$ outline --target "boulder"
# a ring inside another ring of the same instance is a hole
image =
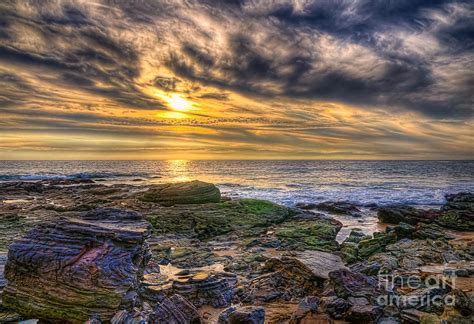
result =
[[[421,223],[416,227],[416,229],[413,235],[415,238],[424,239],[430,239],[434,240],[441,239],[448,240],[456,238],[448,233],[447,233],[446,229],[434,223],[427,224]]]
[[[342,259],[348,264],[351,264],[357,262],[358,258],[358,248],[356,243],[347,242],[343,242],[340,246],[340,251]]]
[[[283,247],[287,249],[300,250],[316,250],[330,252],[338,250],[339,246],[335,239],[339,231],[342,227],[342,223],[332,218],[316,216],[313,220],[295,220],[286,222],[275,228],[275,233],[277,237],[281,242]]]
[[[314,209],[318,209],[318,210],[341,215],[348,215],[357,217],[361,216],[360,213],[361,212],[359,208],[352,204],[347,202],[323,202],[318,204],[317,204],[312,208]]]
[[[396,242],[397,238],[396,233],[388,233],[376,232],[373,234],[373,238],[368,237],[360,241],[358,247],[358,254],[359,258],[365,259],[372,255],[376,253],[383,252],[388,244]]]
[[[444,227],[451,228],[456,230],[465,231],[471,231],[474,227],[474,211],[466,210],[451,209],[449,210],[443,211],[441,215],[437,217],[435,222],[439,225]]]
[[[474,212],[474,193],[461,192],[459,193],[452,194],[448,194],[444,197],[446,198],[446,202],[445,204],[442,208],[442,210],[461,210]]]
[[[380,290],[378,287],[378,282],[375,278],[366,276],[360,273],[355,272],[345,269],[334,271],[329,273],[330,283],[338,297],[346,299],[349,297],[364,297],[369,299],[376,298],[380,294]]]
[[[265,311],[263,307],[250,306],[240,307],[235,307],[233,306],[223,311],[219,316],[218,320],[218,324],[263,324],[265,319]]]
[[[161,234],[184,234],[191,237],[196,237],[200,239],[206,239],[236,231],[252,231],[253,228],[260,227],[264,227],[283,222],[295,214],[288,208],[268,201],[253,199],[240,199],[217,203],[201,205],[197,204],[187,205],[177,205],[172,208],[163,207],[154,209],[152,214],[148,215],[147,218],[155,229],[155,232]]]
[[[363,239],[368,237],[367,235],[363,233],[360,229],[352,229],[349,235],[344,241],[346,243],[358,243]]]
[[[416,225],[419,221],[423,220],[422,211],[413,207],[409,206],[401,205],[390,205],[392,206],[387,206],[379,208],[377,215],[380,222],[384,223],[395,224],[402,222],[413,225]]]
[[[394,226],[393,229],[393,230],[396,234],[398,239],[406,238],[410,238],[412,237],[414,232],[415,232],[415,226],[402,222],[401,222],[397,224],[399,225]]]
[[[150,256],[146,240],[150,233],[150,226],[138,213],[116,209],[96,209],[79,218],[62,218],[54,222],[45,222],[32,229],[23,237],[10,245],[5,272],[8,283],[4,290],[2,298],[4,305],[27,318],[36,318],[54,321],[66,319],[70,322],[83,322],[96,315],[103,321],[110,320],[124,301],[127,293],[137,289],[145,266]]]
[[[215,203],[220,201],[221,195],[219,189],[213,184],[195,180],[188,182],[173,183],[165,184],[155,185],[145,192],[141,198],[143,201],[155,202],[165,206],[172,206],[178,204],[201,204],[214,202]]]

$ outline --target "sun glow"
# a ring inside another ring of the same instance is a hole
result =
[[[181,97],[181,96],[177,94],[174,94],[172,95],[166,99],[170,108],[171,108],[178,111],[188,111],[191,105],[190,102],[189,102]]]

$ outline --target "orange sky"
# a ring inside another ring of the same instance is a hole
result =
[[[134,8],[120,3],[110,6],[108,2],[61,1],[35,6],[34,2],[14,1],[0,4],[0,11],[6,26],[0,35],[0,159],[472,159],[474,136],[472,87],[474,78],[472,70],[473,54],[461,40],[443,38],[447,30],[466,25],[466,17],[473,17],[473,6],[454,2],[436,8],[426,7],[416,9],[413,17],[398,17],[393,21],[379,19],[377,8],[369,9],[355,6],[340,11],[327,7],[329,19],[326,25],[310,19],[315,6],[296,1],[286,1],[291,11],[286,17],[273,12],[280,6],[246,1],[238,7],[205,5],[199,2],[174,2],[163,8],[153,2],[137,2]],[[367,15],[371,17],[361,28],[361,19]],[[416,20],[424,19],[424,26],[414,26]],[[347,29],[335,23],[344,18]]]

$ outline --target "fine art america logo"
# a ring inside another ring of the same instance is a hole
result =
[[[388,294],[378,296],[377,301],[379,305],[384,306],[392,305],[401,308],[432,306],[439,307],[444,305],[451,306],[455,306],[455,296],[446,293],[447,291],[456,289],[456,276],[453,271],[446,271],[443,275],[436,275],[422,276],[413,274],[411,275],[389,275],[379,274],[379,287],[384,289]],[[399,294],[400,291],[408,292],[405,294]],[[414,290],[415,293],[411,294]]]

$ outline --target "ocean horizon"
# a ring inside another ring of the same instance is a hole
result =
[[[466,191],[474,191],[474,161],[470,160],[20,160],[0,160],[0,181],[37,181],[55,179],[89,179],[110,185],[124,183],[140,185],[195,180],[207,181],[216,184],[225,195],[234,198],[254,198],[265,199],[288,206],[293,206],[299,202],[346,201],[360,206],[400,204],[423,206],[441,205],[445,202],[444,195],[452,193]]]

